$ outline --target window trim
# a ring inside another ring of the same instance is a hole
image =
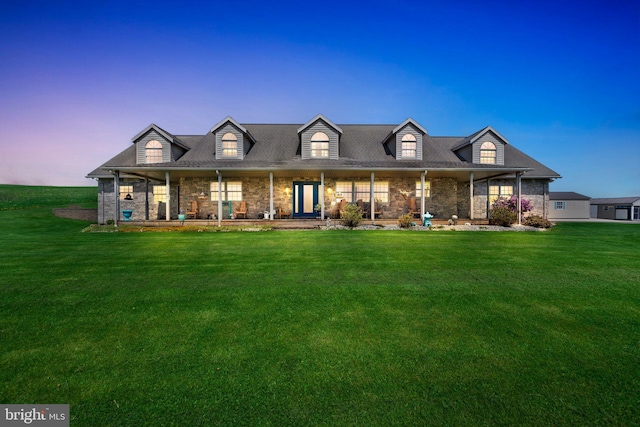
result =
[[[145,144],[145,164],[163,163],[163,146],[159,141],[154,139],[149,141]]]
[[[496,144],[490,141],[484,141],[480,147],[480,164],[497,164],[497,148]]]
[[[417,138],[412,133],[407,133],[402,137],[401,142],[401,159],[417,159],[418,156],[417,151]]]
[[[126,198],[127,194],[131,195],[132,198],[134,194],[134,188],[133,184],[120,184],[119,187],[119,196],[120,200],[127,200]]]
[[[242,181],[222,181],[222,201],[243,201],[243,185]],[[218,182],[213,180],[210,184],[210,201],[214,202],[218,202]]]
[[[152,186],[153,196],[153,203],[155,204],[161,202],[167,203],[166,185],[164,184],[155,184]],[[162,189],[158,191],[156,189]]]
[[[431,184],[430,180],[425,180],[425,186],[426,194],[423,196],[426,198],[430,198],[431,196]],[[416,188],[415,193],[417,198],[420,198],[421,184],[423,183],[420,181],[416,181]]]
[[[225,158],[232,158],[234,159],[238,157],[238,136],[231,132],[227,132],[221,137],[221,141],[222,157]]]
[[[324,132],[316,132],[311,136],[310,143],[310,158],[319,158],[324,159],[329,158],[330,144],[330,139],[328,135]]]
[[[341,193],[343,198],[349,203],[354,203],[361,199],[364,202],[370,202],[371,188],[371,181],[351,181],[336,181],[336,193]],[[389,181],[374,181],[374,199],[378,200],[379,203],[388,203],[390,199],[389,194]],[[341,189],[338,187],[344,187]]]

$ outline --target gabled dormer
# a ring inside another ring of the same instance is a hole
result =
[[[189,148],[183,144],[173,135],[154,124],[151,124],[131,139],[136,146],[136,163],[139,164],[165,163],[174,161],[181,157]]]
[[[411,118],[408,118],[391,132],[384,142],[389,152],[398,160],[423,160],[423,138],[427,133],[426,129]]]
[[[320,113],[297,130],[301,145],[301,159],[328,159],[337,160],[339,157],[339,148],[340,138],[343,133],[342,129],[329,120]]]
[[[467,161],[476,164],[485,164],[504,165],[504,146],[508,143],[507,139],[497,132],[490,126],[487,127],[477,132],[466,138],[457,146],[453,150],[458,156]]]
[[[242,160],[249,151],[255,142],[255,140],[248,130],[237,122],[232,117],[228,116],[216,125],[209,131],[215,135],[215,157],[219,160],[229,159],[234,160]]]

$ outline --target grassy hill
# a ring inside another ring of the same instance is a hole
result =
[[[34,186],[14,185],[0,184],[0,210],[9,210],[31,208],[47,208],[66,207],[70,205],[76,205],[87,208],[97,208],[97,187],[64,187]]]

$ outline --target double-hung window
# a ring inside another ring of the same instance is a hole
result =
[[[158,185],[153,185],[153,197],[154,203],[165,202],[165,204],[167,200],[166,185],[162,184],[156,184]]]
[[[509,185],[491,185],[489,188],[489,200],[490,204],[494,203],[499,197],[510,198],[513,194],[513,186]]]
[[[422,193],[422,182],[420,181],[416,181],[416,197],[419,198],[423,196],[426,198],[431,197],[430,190],[430,181],[425,180],[425,184],[424,193]]]
[[[311,138],[311,158],[329,158],[329,137],[323,132],[316,132]]]
[[[228,158],[237,158],[238,152],[238,143],[237,136],[230,132],[227,132],[222,137],[222,153],[223,157]]]
[[[163,160],[162,155],[162,145],[159,141],[155,140],[150,140],[152,141],[147,142],[145,146],[145,161],[147,164],[154,163],[162,163]]]
[[[564,201],[555,201],[554,204],[554,209],[557,210],[565,210],[566,206]]]
[[[226,181],[221,183],[222,195],[222,200],[235,201],[242,201],[242,182],[238,181]],[[211,182],[210,187],[211,201],[218,201],[218,182]]]
[[[415,136],[411,134],[405,134],[402,139],[402,152],[401,159],[413,159],[417,158],[417,140]]]
[[[486,141],[481,145],[480,150],[480,164],[496,164],[496,157],[497,153],[496,146],[492,142]]]
[[[119,188],[120,194],[120,198],[121,200],[125,200],[127,196],[128,195],[132,197],[133,195],[133,185],[131,184],[126,184],[124,185],[120,185]]]

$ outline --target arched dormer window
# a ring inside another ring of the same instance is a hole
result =
[[[223,157],[237,158],[238,152],[238,147],[237,138],[235,134],[229,132],[222,135],[222,153]]]
[[[497,152],[495,144],[491,142],[487,141],[481,145],[480,150],[480,164],[496,164],[496,158]]]
[[[311,158],[329,158],[329,137],[323,132],[316,132],[311,138]]]
[[[145,144],[145,160],[147,164],[152,163],[163,163],[162,149],[162,145],[159,141],[155,140],[151,140]]]
[[[407,134],[402,137],[402,153],[401,158],[404,159],[413,158],[413,159],[417,158],[417,141],[416,137],[412,134]]]

